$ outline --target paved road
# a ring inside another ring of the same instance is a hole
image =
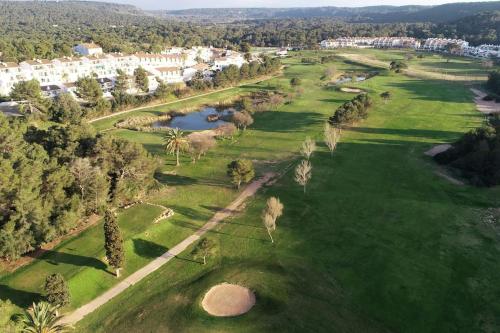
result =
[[[185,239],[168,251],[145,266],[121,281],[121,282],[90,302],[63,317],[60,322],[67,324],[74,324],[79,321],[102,305],[106,303],[110,300],[158,269],[195,242],[207,232],[217,226],[218,223],[230,216],[236,211],[246,199],[254,195],[260,187],[266,183],[276,175],[273,173],[266,173],[263,177],[251,183],[240,193],[238,197],[225,208],[218,212],[204,225],[193,234]]]

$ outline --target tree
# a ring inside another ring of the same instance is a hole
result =
[[[114,83],[114,92],[118,94],[123,94],[127,93],[129,86],[129,78],[127,74],[122,70],[117,68],[116,73],[117,71],[117,76]]]
[[[171,129],[167,131],[164,138],[165,142],[165,149],[168,153],[176,155],[176,166],[180,166],[179,157],[179,153],[187,149],[189,145],[189,143],[183,132],[180,129],[176,128],[175,129]]]
[[[306,188],[307,184],[311,178],[312,174],[312,167],[311,163],[307,160],[302,160],[300,164],[296,167],[295,172],[295,181],[304,188],[304,193],[306,193]]]
[[[307,160],[309,160],[311,156],[316,149],[316,144],[314,140],[313,140],[309,137],[308,136],[302,144],[300,152]]]
[[[251,115],[247,112],[243,111],[244,112],[234,112],[231,119],[234,124],[239,128],[241,128],[246,131],[247,126],[250,126],[254,121]]]
[[[104,223],[104,227],[105,245],[106,255],[109,265],[115,268],[117,279],[120,275],[120,270],[123,266],[124,262],[124,254],[123,241],[115,215],[112,211],[108,210],[105,213]]]
[[[407,64],[399,60],[395,60],[390,63],[390,70],[397,72],[395,73],[400,73],[405,69],[408,67]]]
[[[45,281],[44,290],[46,294],[46,299],[50,304],[58,308],[69,304],[70,300],[70,295],[68,287],[64,278],[61,274],[58,273],[47,276]],[[57,315],[57,309],[56,312]]]
[[[271,243],[275,243],[271,234],[276,228],[276,220],[282,215],[283,211],[283,205],[278,198],[272,197],[267,200],[266,206],[262,212],[262,216],[263,222],[271,239]]]
[[[146,93],[149,91],[149,81],[148,77],[147,72],[144,68],[140,67],[139,67],[134,70],[134,78],[136,86],[141,90]]]
[[[169,86],[169,85],[159,78],[156,78],[157,82],[158,82],[158,86],[155,91],[154,94],[155,97],[159,99],[165,99],[169,96],[172,91]]]
[[[333,152],[336,148],[338,142],[340,138],[340,129],[330,125],[329,123],[325,123],[324,134],[324,141],[330,151],[332,156],[333,156]]]
[[[191,154],[193,164],[199,159],[209,150],[216,146],[216,141],[211,135],[205,135],[199,134],[197,135],[191,135],[189,138],[189,151]]]
[[[35,113],[36,110],[43,112],[47,111],[47,103],[42,96],[41,92],[41,88],[39,82],[35,79],[25,81],[21,81],[14,84],[11,90],[10,94],[10,98],[17,101],[24,101],[28,103],[29,111],[27,111],[31,114]]]
[[[386,91],[382,93],[381,92],[380,96],[384,101],[384,102],[388,103],[386,102],[391,99],[391,93],[388,91]]]
[[[22,327],[22,332],[29,333],[61,333],[69,331],[69,326],[62,324],[58,324],[58,322],[61,318],[56,314],[57,308],[45,302],[41,302],[39,303],[33,303],[32,308],[26,311],[21,315],[20,320]]]
[[[325,79],[330,79],[334,77],[336,73],[336,67],[334,66],[329,66],[329,67],[325,69],[324,74]]]
[[[282,104],[283,104],[284,99],[282,95],[280,94],[272,94],[269,98],[269,104],[275,109]]]
[[[95,105],[102,98],[103,94],[101,87],[99,83],[95,78],[90,76],[84,77],[79,79],[76,83],[77,89],[77,95],[88,102]]]
[[[203,239],[199,241],[195,247],[192,252],[192,255],[196,258],[201,257],[203,260],[203,265],[207,264],[206,263],[206,258],[212,253],[215,248],[215,242],[209,239],[205,238],[203,238]]]
[[[241,183],[247,183],[252,180],[255,175],[253,164],[250,160],[243,160],[235,160],[228,164],[227,169],[228,167],[227,174],[231,179],[232,183],[236,185],[239,190]]]
[[[71,94],[67,93],[60,93],[54,100],[49,108],[49,114],[50,120],[60,123],[68,123],[79,124],[83,116],[83,111],[78,102],[73,98]]]
[[[300,78],[296,77],[295,77],[290,80],[290,84],[293,88],[294,87],[301,85],[302,82]]]

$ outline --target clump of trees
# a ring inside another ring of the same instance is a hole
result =
[[[255,176],[255,172],[253,164],[251,160],[238,159],[240,160],[235,160],[228,164],[227,169],[227,173],[230,178],[232,183],[239,189],[242,183],[247,183],[251,181]]]
[[[498,71],[493,71],[489,73],[487,83],[487,88],[492,92],[495,94],[500,95],[500,71],[496,70]]]
[[[467,133],[449,149],[444,152],[437,154],[434,158],[437,162],[460,170],[463,177],[469,179],[474,185],[481,186],[492,186],[500,184],[500,140],[499,129],[492,126],[485,126],[471,131]]]
[[[296,77],[295,77],[290,80],[290,84],[292,87],[296,87],[300,85],[301,85],[302,81],[300,78]]]
[[[111,136],[97,135],[92,128],[84,124],[59,124],[38,128],[28,126],[28,120],[18,117],[6,117],[0,113],[0,215],[0,257],[13,260],[30,251],[65,234],[82,223],[89,214],[102,212],[106,205],[119,206],[139,200],[157,183],[153,177],[158,165],[157,160],[151,157],[142,145]]]
[[[360,94],[351,100],[347,102],[342,105],[335,111],[334,115],[329,118],[329,123],[334,126],[340,126],[350,124],[354,122],[359,120],[364,119],[368,116],[368,110],[372,104],[372,101],[368,94]]]
[[[272,197],[267,200],[266,205],[262,213],[262,219],[265,227],[267,231],[272,243],[274,243],[274,240],[272,236],[272,232],[276,230],[276,221],[281,215],[282,217],[284,205],[280,202],[279,198]]]

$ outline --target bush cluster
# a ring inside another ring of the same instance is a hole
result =
[[[367,117],[369,108],[372,104],[372,100],[366,93],[358,95],[350,101],[347,102],[342,105],[335,111],[334,115],[330,117],[328,121],[331,125],[336,126],[340,126],[353,123],[358,120],[364,119]]]

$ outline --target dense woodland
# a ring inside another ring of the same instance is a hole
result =
[[[119,206],[139,199],[156,184],[153,175],[158,164],[140,144],[130,142],[110,136],[97,135],[91,127],[80,123],[67,125],[56,124],[44,129],[33,126],[23,118],[17,117],[8,118],[0,114],[0,213],[0,257],[14,259],[40,245],[66,233],[79,225],[84,217],[90,214],[102,212],[108,205]]]
[[[81,41],[93,41],[103,46],[105,52],[159,51],[166,46],[212,45],[218,47],[239,48],[242,43],[248,42],[255,46],[283,46],[288,45],[310,47],[316,47],[318,42],[324,39],[350,35],[367,36],[409,36],[421,38],[436,37],[465,38],[475,44],[484,43],[500,43],[500,37],[498,36],[500,16],[498,12],[491,11],[480,14],[473,14],[484,7],[478,5],[466,13],[473,16],[461,19],[463,11],[456,8],[454,17],[460,20],[435,23],[417,22],[410,20],[397,22],[393,19],[376,23],[372,20],[352,22],[338,16],[326,17],[313,17],[271,18],[233,21],[226,23],[216,24],[209,20],[204,22],[163,18],[151,15],[131,6],[90,2],[16,2],[0,2],[0,61],[19,61],[35,58],[52,58],[64,55],[70,55],[72,46]]]

